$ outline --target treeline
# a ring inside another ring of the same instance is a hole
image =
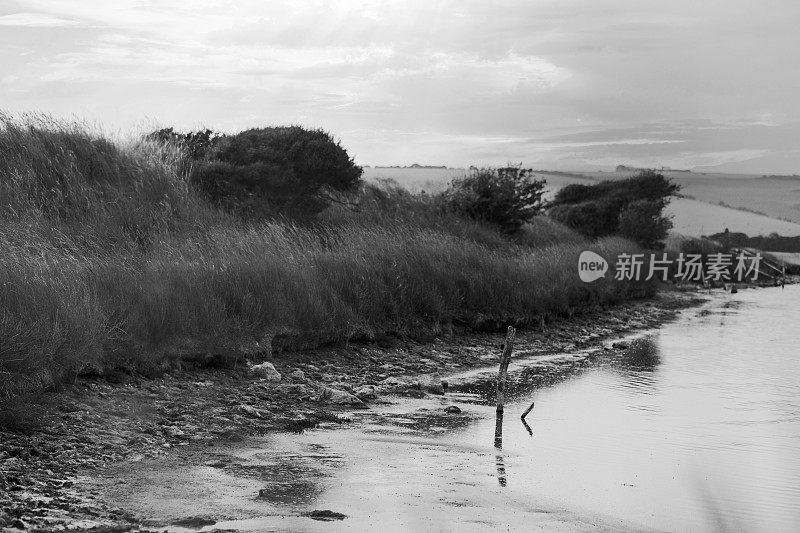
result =
[[[761,235],[751,237],[744,233],[738,232],[722,232],[706,237],[727,247],[735,247],[754,248],[767,251],[781,252],[800,253],[800,236],[782,236],[775,233],[765,236]]]

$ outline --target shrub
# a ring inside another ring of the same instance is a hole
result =
[[[158,141],[162,143],[173,143],[180,146],[186,150],[186,154],[193,160],[205,158],[219,142],[225,136],[208,129],[195,131],[183,134],[176,131],[171,127],[159,130],[148,135],[146,138],[150,140]]]
[[[532,169],[513,167],[475,170],[469,175],[453,180],[448,188],[443,194],[446,203],[452,211],[469,218],[493,224],[506,233],[514,233],[520,230],[525,223],[529,221],[542,210],[542,197],[546,181],[533,179]]]
[[[662,249],[664,246],[662,242],[672,227],[672,223],[670,219],[662,215],[662,207],[658,202],[651,200],[637,200],[627,205],[620,214],[618,230],[621,236],[628,238],[646,248],[655,249]]]
[[[355,164],[344,148],[323,130],[307,130],[298,126],[252,129],[221,139],[212,153],[211,160],[198,166],[192,177],[193,182],[214,204],[247,216],[284,215],[301,218],[317,214],[333,202],[341,201],[337,194],[357,191],[363,169]]]
[[[591,238],[596,238],[619,233],[646,247],[661,247],[660,242],[672,226],[671,221],[662,214],[671,197],[677,193],[680,187],[661,174],[652,170],[645,170],[631,178],[620,180],[607,180],[594,185],[573,184],[563,188],[556,195],[550,206],[549,215],[555,219]]]
[[[631,178],[619,180],[606,180],[594,185],[572,184],[561,189],[556,195],[553,201],[553,205],[566,204],[574,204],[586,201],[603,199],[611,205],[619,206],[640,199],[652,200],[666,205],[671,197],[678,192],[679,186],[673,183],[662,174],[654,170],[649,169],[641,171]]]
[[[607,230],[608,225],[603,219],[606,212],[601,206],[601,202],[591,201],[587,201],[576,204],[568,204],[556,205],[549,210],[549,216],[553,219],[592,239],[605,235],[613,233]]]

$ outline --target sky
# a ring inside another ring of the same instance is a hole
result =
[[[684,168],[715,166],[768,173],[800,173],[800,3],[793,0],[657,0],[375,1],[59,0],[0,0],[0,109],[13,114],[40,112],[67,118],[76,117],[113,132],[140,132],[168,126],[187,131],[204,127],[231,133],[254,127],[291,124],[322,128],[332,133],[361,165],[424,164],[458,166],[521,163],[527,166],[565,170],[606,169],[622,163],[635,166]]]

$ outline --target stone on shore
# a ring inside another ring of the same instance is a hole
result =
[[[360,387],[353,391],[354,395],[358,398],[363,401],[368,400],[373,400],[377,398],[377,395],[375,387],[371,385],[367,385]]]
[[[240,405],[239,408],[244,414],[256,418],[263,418],[267,417],[267,413],[261,410],[251,406],[247,405]]]
[[[341,405],[353,405],[362,406],[363,402],[357,397],[344,391],[328,387],[324,387],[318,400]]]
[[[435,374],[421,382],[420,388],[425,391],[429,393],[440,395],[445,394],[445,390],[440,376],[437,374]]]
[[[268,362],[265,362],[260,364],[251,366],[250,369],[253,373],[262,378],[270,382],[277,382],[281,381],[281,375],[276,369],[272,363]]]

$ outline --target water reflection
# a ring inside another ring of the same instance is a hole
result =
[[[800,314],[800,286],[784,291],[742,291],[734,296],[745,303],[729,303],[665,326],[657,334],[633,342],[625,352],[600,355],[592,369],[575,367],[568,375],[546,364],[509,375],[506,410],[516,418],[536,397],[536,407],[520,425],[515,422],[503,428],[503,415],[494,409],[495,380],[457,389],[483,394],[483,403],[447,397],[464,409],[462,414],[446,414],[443,409],[416,409],[373,421],[370,427],[342,432],[314,432],[301,438],[325,440],[349,459],[341,472],[331,474],[333,483],[318,472],[281,469],[270,475],[276,483],[281,473],[316,481],[327,490],[304,489],[316,507],[346,510],[353,529],[391,525],[404,530],[455,529],[466,515],[473,527],[490,514],[497,519],[486,530],[509,524],[524,531],[527,519],[542,520],[527,513],[548,501],[550,509],[569,509],[590,518],[560,529],[577,529],[601,516],[614,516],[610,531],[647,528],[675,531],[800,531],[800,358],[796,358],[795,320]],[[517,482],[507,483],[512,468]],[[300,437],[286,438],[289,447]]]
[[[642,372],[653,372],[661,362],[660,351],[655,335],[648,335],[646,336],[634,339],[623,353],[620,359],[622,366]]]
[[[689,311],[686,318],[662,328],[657,334],[634,341],[622,355],[601,355],[601,368],[577,373],[550,387],[536,387],[508,409],[522,409],[535,393],[537,409],[528,420],[538,428],[535,434],[526,427],[515,433],[507,430],[504,441],[506,454],[523,450],[523,459],[515,460],[515,472],[527,479],[531,471],[537,474],[527,485],[532,493],[558,495],[571,504],[621,516],[658,529],[711,531],[727,528],[752,531],[800,531],[800,375],[800,358],[796,358],[796,317],[800,315],[800,287],[791,287],[793,297],[774,290],[742,291],[731,300],[699,313]]]
[[[542,363],[536,363],[521,369],[512,367],[513,373],[508,375],[505,393],[506,401],[511,402],[526,398],[538,390],[575,377],[586,371],[590,367],[580,367],[560,362],[546,362]],[[493,404],[496,400],[496,385],[493,379],[489,379],[482,381],[476,381],[463,384],[451,384],[449,389],[456,391],[480,396],[485,403]]]
[[[505,464],[503,455],[496,455],[495,459],[496,463],[498,483],[501,487],[507,487],[507,479],[506,475]]]
[[[467,413],[452,414],[440,409],[421,408],[411,412],[388,415],[373,415],[369,413],[362,413],[362,418],[383,425],[389,425],[403,428],[409,432],[438,433],[465,428],[474,423],[474,418]],[[374,428],[367,431],[382,432],[381,428]]]

